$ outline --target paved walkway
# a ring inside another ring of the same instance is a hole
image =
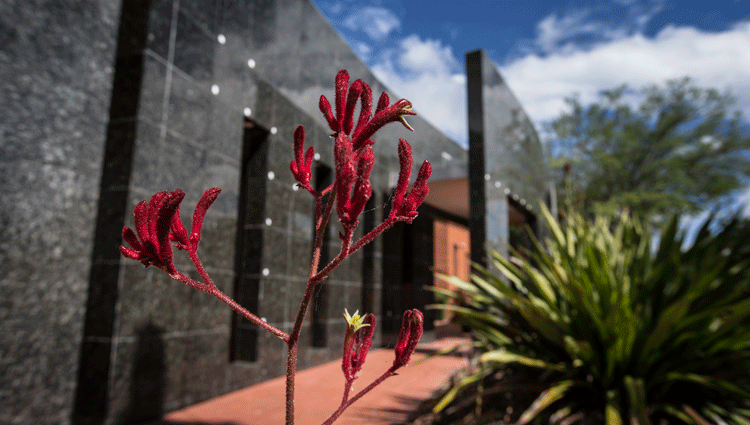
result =
[[[466,357],[458,355],[437,356],[422,362],[418,362],[426,353],[468,342],[465,338],[445,338],[434,342],[420,344],[409,365],[401,369],[398,375],[388,379],[350,407],[335,423],[339,425],[360,425],[365,424],[382,425],[403,423],[421,402],[429,398],[455,372],[467,364]],[[283,424],[285,419],[284,400],[285,378],[281,377],[240,390],[168,414],[162,423],[178,424],[183,423],[250,425]],[[341,400],[344,381],[339,360],[302,371],[297,376],[295,421],[297,425],[321,424],[336,410]],[[370,351],[360,377],[354,382],[353,395],[389,368],[393,360],[393,349],[379,349]]]

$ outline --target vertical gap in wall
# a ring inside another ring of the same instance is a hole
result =
[[[312,322],[311,343],[312,347],[322,348],[327,346],[328,297],[330,282],[317,285],[312,302]],[[323,164],[318,163],[315,169],[315,190],[319,192],[323,190],[333,182],[333,173],[331,168]],[[323,235],[319,266],[321,269],[330,262],[330,232],[331,220],[329,220]],[[323,197],[323,205],[325,206],[330,195]]]
[[[371,242],[363,247],[362,274],[362,284],[361,307],[363,313],[374,313],[374,297],[373,293],[374,289],[374,264],[375,242]],[[375,228],[375,199],[376,195],[374,192],[372,196],[368,201],[365,207],[363,218],[363,233],[365,235]]]
[[[103,161],[94,238],[89,276],[83,334],[80,350],[75,397],[71,419],[71,424],[102,424],[107,418],[110,400],[112,353],[116,343],[115,332],[116,310],[119,294],[120,252],[121,234],[129,208],[127,203],[135,140],[137,132],[137,119],[143,75],[143,50],[146,44],[148,25],[150,2],[123,0],[117,38],[117,51],[115,55],[109,115]]]
[[[470,238],[470,253],[472,261],[486,267],[488,263],[488,257],[485,249],[487,228],[486,223],[487,214],[486,207],[485,155],[484,100],[483,96],[484,84],[483,68],[484,55],[481,50],[466,53],[467,101],[469,148],[468,168],[469,174],[469,199],[471,207],[471,213],[469,218]]]
[[[434,323],[435,311],[425,309],[427,305],[434,303],[434,294],[426,288],[433,284],[433,226],[434,216],[426,204],[418,209],[419,215],[412,223],[405,227],[403,241],[404,249],[402,262],[403,268],[402,309],[399,313],[399,320],[403,311],[416,308],[424,313],[424,331],[434,330]]]
[[[238,226],[235,255],[236,273],[234,295],[236,301],[251,312],[257,315],[260,281],[263,271],[262,263],[264,235],[263,228],[267,175],[268,131],[248,118],[244,118],[243,148],[238,215]],[[257,360],[258,330],[257,326],[235,312],[233,316],[232,325],[233,330],[230,345],[230,360],[252,362]]]
[[[396,343],[400,329],[401,319],[403,311],[402,297],[404,282],[404,247],[406,226],[404,222],[399,222],[381,235],[383,248],[382,257],[382,277],[381,302],[382,306],[380,319],[383,345],[392,346]],[[385,200],[389,197],[391,193],[385,193]]]

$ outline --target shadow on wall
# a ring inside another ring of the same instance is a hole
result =
[[[149,323],[138,330],[138,337],[133,364],[129,401],[128,405],[118,421],[118,425],[134,425],[139,424],[162,425],[209,425],[205,422],[193,421],[178,421],[159,419],[164,413],[165,386],[166,382],[165,347],[161,337],[163,330],[157,326]],[[212,421],[211,425],[235,425],[231,422],[216,423]]]
[[[133,364],[129,401],[128,405],[117,423],[121,425],[131,425],[141,423],[158,418],[163,414],[163,410],[166,375],[165,354],[164,343],[161,338],[163,330],[149,322],[138,330],[138,337]]]

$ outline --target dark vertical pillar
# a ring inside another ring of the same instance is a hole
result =
[[[383,255],[382,260],[382,293],[381,298],[382,306],[379,321],[382,332],[382,341],[384,345],[393,345],[397,340],[400,327],[402,313],[404,309],[402,304],[405,269],[404,259],[405,257],[407,224],[399,222],[382,234]],[[385,194],[386,200],[389,194]]]
[[[264,239],[263,222],[265,215],[265,202],[268,147],[268,131],[245,117],[244,122],[243,147],[240,191],[239,195],[238,224],[235,264],[237,268],[235,286],[235,300],[251,312],[257,314]],[[232,361],[257,361],[257,349],[258,327],[235,312],[233,316],[233,329],[230,354]]]
[[[469,182],[470,214],[469,223],[471,243],[471,261],[487,266],[487,256],[485,248],[486,242],[486,216],[485,165],[484,106],[482,65],[483,55],[482,51],[474,51],[466,55],[469,141]]]
[[[143,75],[143,50],[146,44],[150,1],[138,1],[124,0],[122,4],[109,117],[95,233],[79,367],[74,406],[71,420],[73,424],[102,424],[108,412],[110,370],[114,331],[116,306],[118,299],[118,282],[120,255],[118,248],[127,212],[128,183],[130,179],[136,130],[136,118],[140,97],[140,88]]]
[[[433,249],[434,239],[434,217],[429,212],[429,208],[424,207],[419,209],[419,215],[408,227],[410,237],[408,238],[409,250],[408,256],[403,259],[411,265],[409,276],[406,282],[405,297],[403,304],[403,310],[399,316],[406,310],[416,308],[424,313],[424,331],[434,330],[435,311],[426,309],[426,306],[434,302],[434,293],[425,288],[433,286],[434,253]]]

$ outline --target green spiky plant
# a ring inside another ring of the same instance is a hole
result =
[[[624,214],[614,223],[599,217],[591,224],[576,214],[569,214],[561,225],[544,209],[544,216],[551,235],[544,248],[536,239],[534,252],[515,252],[509,260],[493,252],[492,263],[499,276],[477,265],[469,283],[450,276],[441,276],[462,291],[458,293],[444,292],[459,305],[443,304],[435,307],[456,312],[460,321],[471,327],[483,352],[479,358],[482,367],[456,384],[434,408],[435,413],[460,400],[462,393],[475,395],[480,384],[486,392],[519,390],[537,387],[530,404],[517,419],[518,425],[549,418],[551,422],[570,423],[576,418],[590,423],[593,416],[609,424],[716,423],[750,424],[750,222],[733,219],[715,232],[716,222],[709,219],[697,234],[692,246],[685,248],[685,234],[680,232],[676,216],[663,231],[656,250],[652,250],[652,238],[641,222]],[[492,377],[509,365],[532,372],[536,381],[514,386]]]

